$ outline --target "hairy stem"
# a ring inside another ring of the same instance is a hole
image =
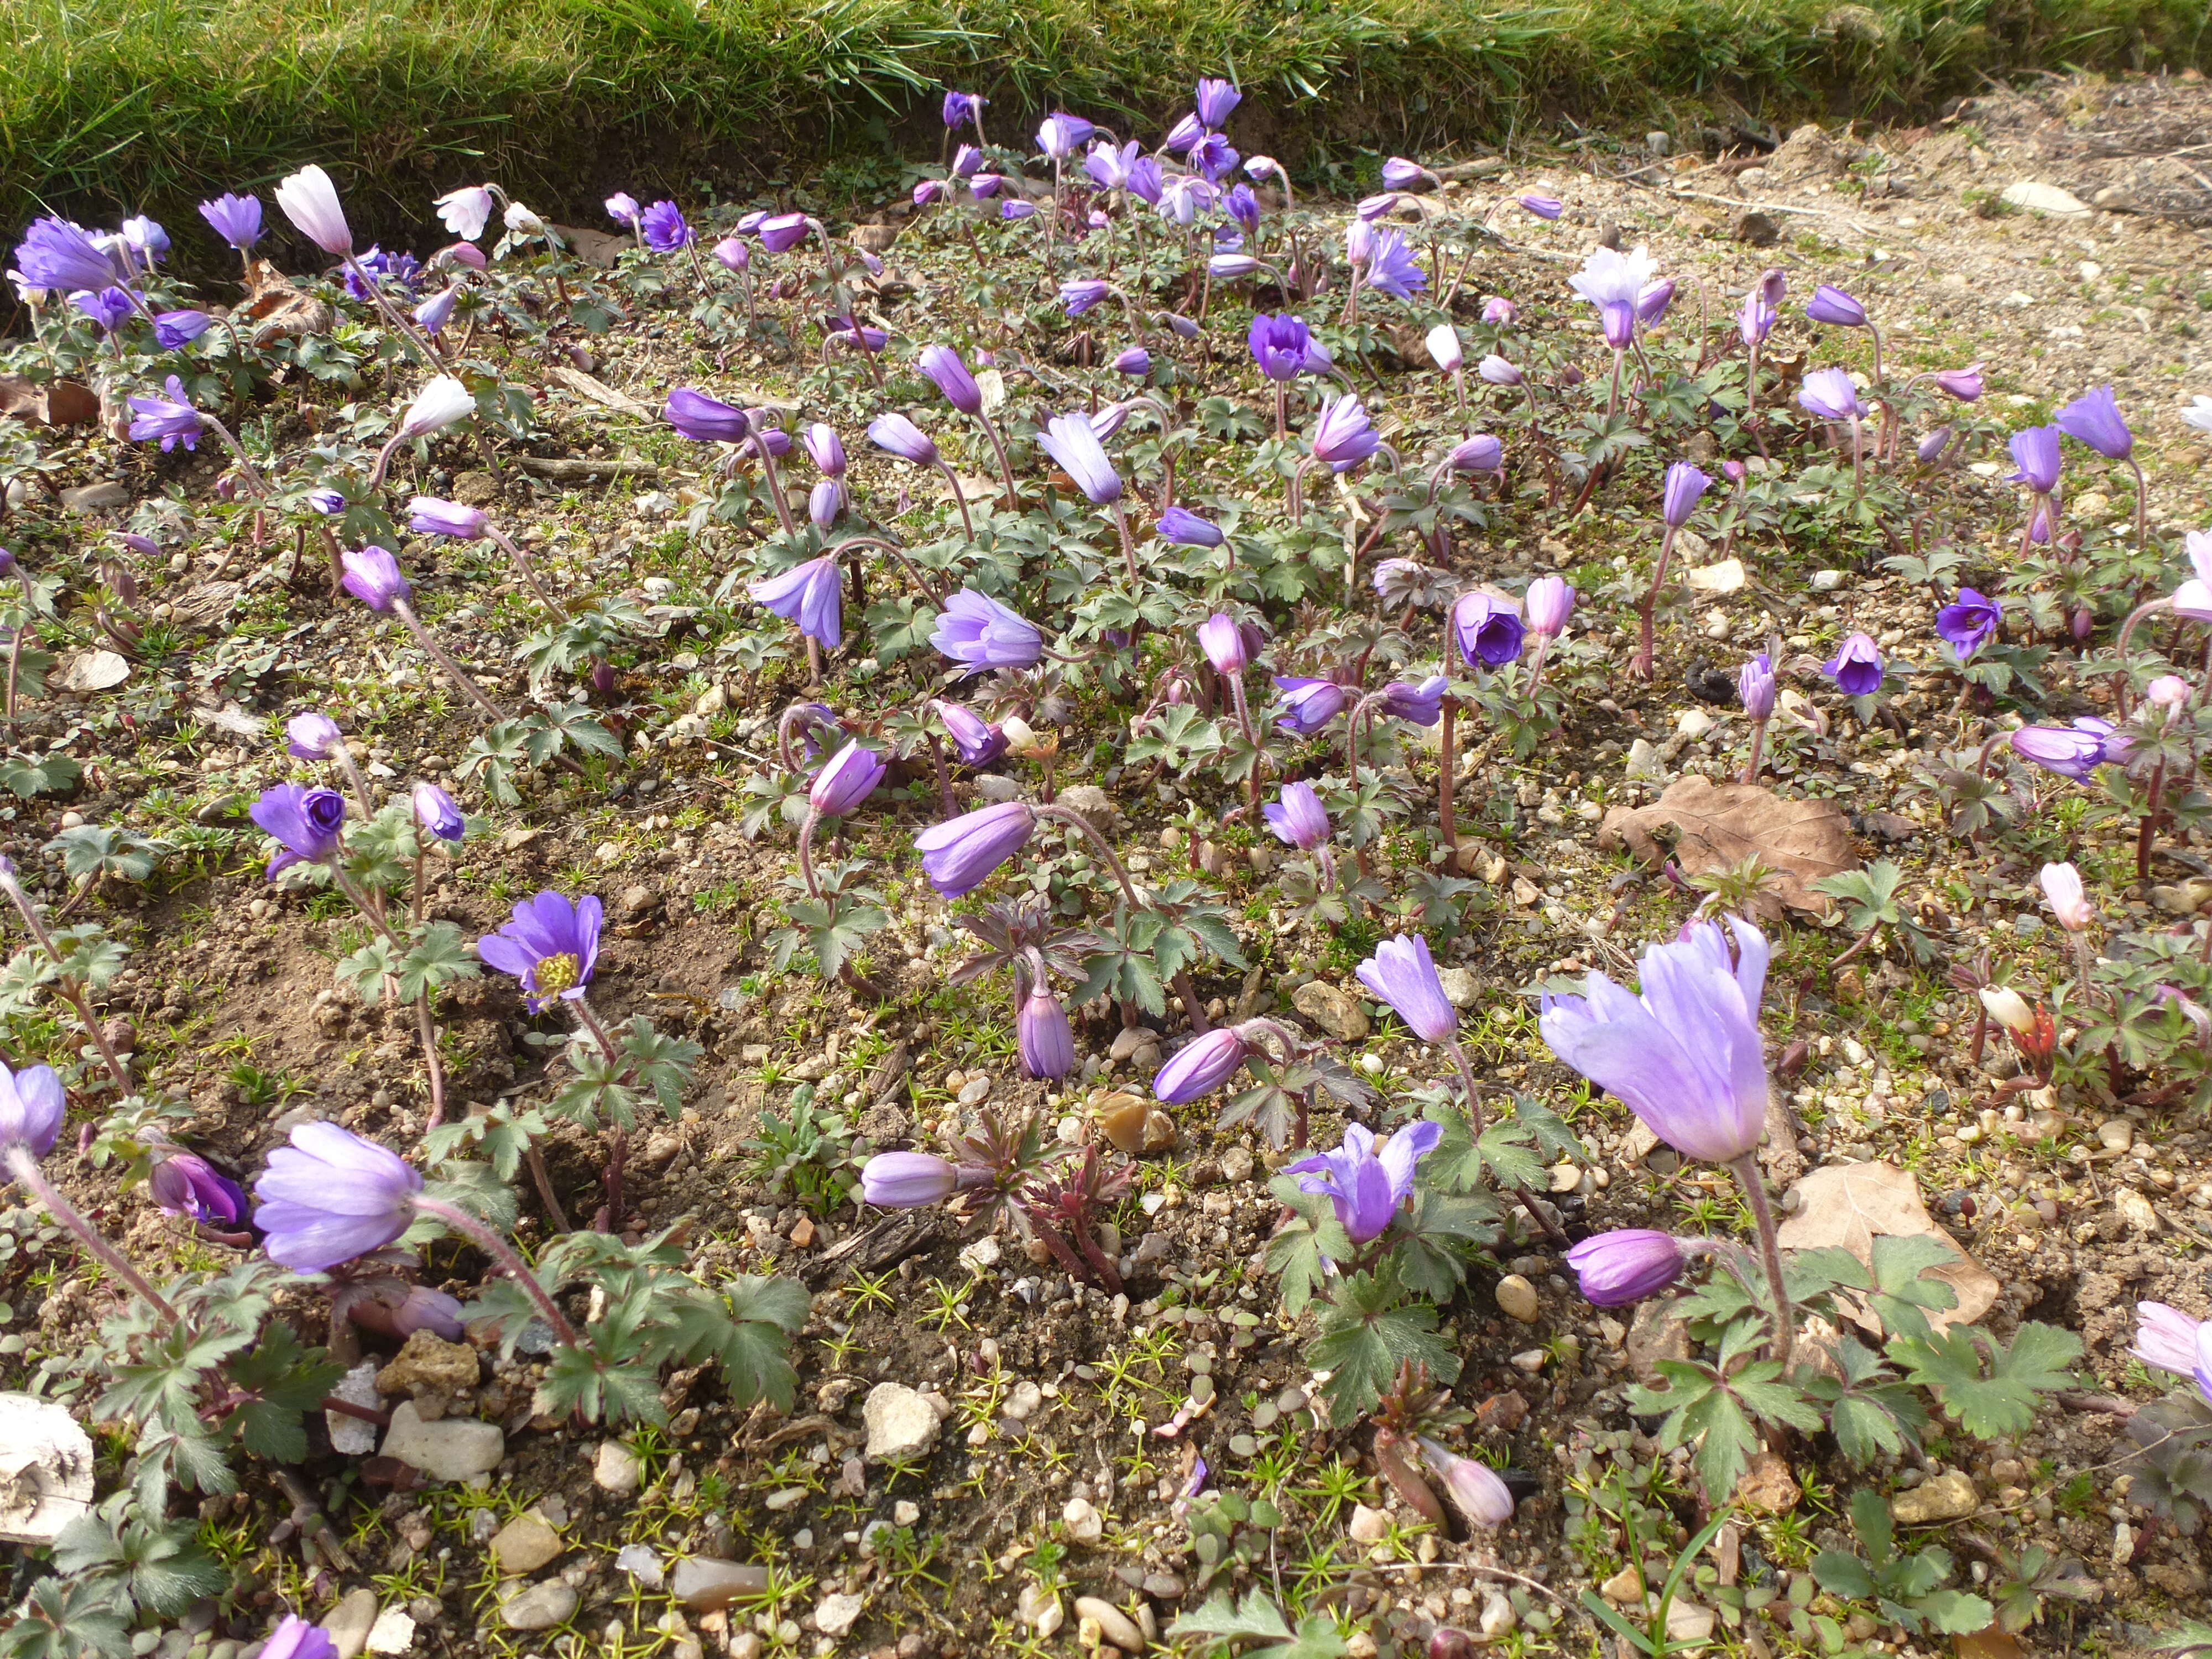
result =
[[[1787,1370],[1795,1345],[1795,1317],[1784,1283],[1775,1223],[1755,1152],[1746,1152],[1731,1164],[1750,1203],[1759,1238],[1760,1251],[1774,1304],[1775,1332],[1770,1355]]]
[[[8,1172],[37,1198],[55,1220],[76,1237],[84,1248],[113,1275],[155,1310],[167,1329],[181,1322],[178,1312],[130,1262],[59,1194],[45,1176],[37,1159],[27,1146],[18,1143],[7,1146],[3,1158]]]
[[[520,1284],[563,1345],[589,1352],[589,1348],[547,1291],[507,1241],[498,1231],[459,1207],[418,1194],[412,1201],[416,1211],[437,1218],[477,1245]]]

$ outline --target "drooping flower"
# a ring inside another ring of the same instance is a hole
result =
[[[251,819],[279,845],[269,861],[265,874],[271,879],[286,868],[301,862],[330,862],[342,849],[346,807],[344,798],[335,790],[285,783],[270,787],[248,810]]]
[[[297,228],[325,253],[336,258],[344,258],[352,252],[353,239],[332,180],[320,166],[310,164],[286,178],[273,192],[277,205]]]
[[[681,434],[697,442],[740,442],[749,432],[750,422],[744,410],[689,387],[679,386],[671,391],[662,410],[665,420]]]
[[[823,817],[842,817],[864,803],[879,783],[888,768],[878,755],[856,741],[849,741],[816,773],[809,790],[809,805]]]
[[[981,884],[1003,862],[1026,844],[1035,830],[1037,817],[1028,804],[1013,800],[987,806],[925,829],[914,840],[927,877],[940,895],[948,898],[961,896]]]
[[[1336,1151],[1319,1152],[1285,1166],[1285,1173],[1298,1176],[1300,1191],[1328,1196],[1338,1219],[1354,1243],[1364,1244],[1381,1235],[1411,1192],[1417,1162],[1440,1142],[1443,1125],[1425,1119],[1399,1130],[1377,1146],[1373,1133],[1359,1123],[1346,1124],[1342,1144]]]
[[[461,285],[456,282],[430,296],[416,307],[411,313],[415,320],[428,334],[435,337],[450,320],[463,291]]]
[[[557,891],[545,890],[514,905],[511,920],[496,932],[477,939],[477,957],[489,967],[520,980],[530,1012],[536,1013],[554,1000],[577,1000],[583,997],[594,969],[604,915],[602,902],[593,895],[573,901]]]
[[[119,287],[110,286],[96,291],[80,291],[70,295],[70,302],[75,308],[94,322],[105,334],[111,334],[132,314],[134,308],[131,295]]]
[[[1443,1486],[1447,1495],[1471,1525],[1493,1530],[1511,1518],[1516,1509],[1511,1492],[1497,1474],[1477,1459],[1455,1455],[1426,1435],[1417,1438],[1428,1468]]]
[[[1449,688],[1449,679],[1440,673],[1419,683],[1395,682],[1383,689],[1382,704],[1385,713],[1395,718],[1404,720],[1425,728],[1435,726],[1441,718],[1443,699]]]
[[[441,787],[427,781],[416,783],[410,793],[410,804],[418,826],[439,840],[455,842],[464,840],[466,830],[466,817],[451,795]]]
[[[1244,636],[1236,620],[1224,613],[1214,613],[1195,630],[1199,643],[1216,672],[1226,675],[1241,674],[1248,665],[1249,656]]]
[[[1738,313],[1738,326],[1740,337],[1747,348],[1762,344],[1770,335],[1778,316],[1777,308],[1766,302],[1759,289],[1753,289],[1747,294]]]
[[[2070,861],[2045,863],[2039,872],[2039,881],[2047,902],[2062,927],[2070,933],[2081,933],[2094,923],[2095,909],[2087,899],[2080,872]]]
[[[1673,279],[1666,278],[1648,285],[1639,292],[1634,307],[1637,325],[1639,329],[1649,329],[1662,319],[1671,305],[1677,286]]]
[[[483,234],[495,204],[493,192],[484,185],[459,187],[434,198],[434,205],[440,222],[457,238],[472,242]]]
[[[1526,630],[1545,638],[1555,637],[1562,632],[1576,605],[1576,590],[1558,574],[1547,574],[1532,580],[1524,597]]]
[[[149,1189],[157,1206],[167,1213],[227,1228],[235,1228],[246,1214],[247,1201],[242,1188],[198,1155],[182,1152],[169,1152],[157,1157],[149,1173]]]
[[[1954,602],[1938,609],[1935,625],[1939,636],[1949,643],[1961,660],[1971,656],[1997,633],[2002,619],[2002,600],[1990,599],[1972,589],[1961,587]]]
[[[989,100],[981,96],[955,90],[946,90],[941,106],[941,124],[950,129],[957,129],[978,120],[981,110]]]
[[[1817,286],[1814,296],[1806,304],[1806,314],[1809,321],[1829,325],[1856,328],[1867,325],[1868,314],[1863,306],[1848,293],[1831,284],[1823,283]]]
[[[1688,1261],[1679,1241],[1671,1234],[1656,1230],[1631,1228],[1611,1231],[1585,1239],[1566,1252],[1566,1260],[1577,1274],[1579,1291],[1587,1300],[1600,1307],[1613,1307],[1632,1304],[1666,1288],[1679,1278]]]
[[[1539,1026],[1546,1041],[1563,1061],[1625,1102],[1655,1133],[1688,1157],[1729,1163],[1753,1151],[1764,1131],[1769,1088],[1757,1022],[1770,949],[1763,934],[1741,919],[1730,917],[1737,957],[1732,967],[1729,939],[1715,922],[1692,923],[1678,940],[1647,948],[1639,963],[1641,995],[1633,995],[1599,972],[1589,975],[1583,996],[1544,996]]]
[[[2009,477],[2009,481],[2026,484],[2033,494],[2048,496],[2057,487],[2063,463],[2059,443],[2060,429],[2056,424],[2025,428],[2012,434],[2008,446],[2018,470]]]
[[[605,200],[604,208],[608,217],[617,222],[635,228],[641,215],[642,208],[635,197],[625,191],[617,191]]]
[[[966,706],[938,699],[933,705],[943,723],[958,758],[964,764],[974,768],[987,765],[1004,753],[1009,742],[1000,726],[988,721]]]
[[[65,1091],[57,1073],[49,1066],[36,1064],[11,1072],[0,1065],[0,1148],[21,1146],[35,1158],[43,1158],[55,1144],[64,1121],[66,1105]]]
[[[262,207],[257,197],[227,193],[198,205],[200,215],[222,240],[241,252],[249,252],[261,237],[263,222]]]
[[[1003,669],[1024,668],[1036,663],[1042,653],[1042,635],[1033,624],[1000,602],[974,590],[963,587],[949,596],[931,637],[931,644],[942,654],[975,668]]]
[[[876,417],[867,428],[867,434],[873,444],[888,453],[919,465],[938,465],[939,456],[933,441],[902,413],[891,412]]]
[[[824,477],[817,480],[809,492],[807,511],[810,520],[819,529],[826,531],[835,523],[843,506],[843,493],[841,483],[836,478]]]
[[[452,374],[439,374],[428,382],[410,404],[400,422],[399,436],[404,441],[426,436],[476,413],[476,399],[465,383]]]
[[[270,1257],[297,1273],[319,1272],[383,1247],[400,1237],[415,1219],[414,1199],[422,1188],[422,1176],[396,1154],[331,1122],[311,1121],[293,1127],[289,1145],[271,1151],[266,1169],[255,1182],[255,1224],[264,1234],[263,1247]]]
[[[172,374],[166,380],[167,398],[132,394],[126,399],[133,415],[128,432],[134,441],[148,441],[159,438],[161,450],[167,453],[180,443],[189,450],[195,450],[204,423],[200,413],[187,401],[179,377]]]
[[[1344,686],[1328,679],[1275,677],[1273,682],[1282,696],[1286,712],[1278,719],[1278,725],[1301,736],[1310,736],[1318,732],[1345,708],[1349,695]]]
[[[472,540],[482,537],[489,521],[487,514],[480,508],[434,497],[415,496],[409,504],[409,527],[413,533]]]
[[[2058,410],[2053,419],[2058,428],[2111,460],[2124,460],[2130,458],[2134,436],[2118,408],[2112,388],[2109,384],[2094,388]]]
[[[958,1182],[955,1165],[933,1154],[914,1152],[878,1152],[861,1169],[861,1197],[865,1203],[884,1208],[913,1208],[935,1203],[951,1194]]]
[[[1748,719],[1759,722],[1771,718],[1776,705],[1778,692],[1776,672],[1767,653],[1761,652],[1743,664],[1738,674],[1739,701]]]
[[[1074,153],[1089,142],[1097,128],[1087,119],[1062,112],[1056,112],[1046,117],[1036,134],[1040,149],[1046,156],[1057,161]]]
[[[2105,735],[2095,731],[2074,728],[2027,726],[2011,732],[2007,741],[2016,755],[2043,769],[2077,781],[2086,781],[2098,766],[2106,760]]]
[[[1045,982],[1032,982],[1016,1015],[1018,1053],[1025,1075],[1035,1079],[1055,1079],[1066,1077],[1074,1066],[1073,1036],[1065,1008]]]
[[[1932,377],[1935,383],[1946,394],[1961,402],[1975,402],[1982,396],[1984,389],[1982,363],[1977,362],[1962,368],[1937,371]]]
[[[1116,354],[1110,365],[1116,372],[1136,378],[1141,378],[1149,374],[1152,368],[1152,359],[1149,351],[1142,346],[1131,346]]]
[[[1492,434],[1477,434],[1463,440],[1452,449],[1448,458],[1449,465],[1454,471],[1474,473],[1493,473],[1502,469],[1504,456],[1502,441]]]
[[[977,416],[982,411],[982,391],[956,350],[941,344],[932,344],[922,349],[916,360],[916,366],[934,385],[949,403],[966,415]]]
[[[1798,393],[1799,404],[1822,420],[1848,422],[1866,412],[1866,406],[1848,372],[1838,367],[1808,374]]]
[[[1449,618],[1449,629],[1462,659],[1469,667],[1482,666],[1495,669],[1516,659],[1522,652],[1526,629],[1522,617],[1510,604],[1479,589],[1470,589],[1454,602]]]
[[[374,611],[385,611],[410,595],[411,589],[390,550],[372,544],[358,549],[346,549],[342,556],[343,586]]]
[[[1059,290],[1065,313],[1071,318],[1080,316],[1095,307],[1112,291],[1111,285],[1099,278],[1077,278],[1062,282]]]
[[[1224,1083],[1249,1057],[1253,1049],[1236,1026],[1221,1026],[1196,1037],[1169,1058],[1152,1079],[1152,1089],[1157,1099],[1166,1104],[1185,1104],[1203,1096]]]
[[[802,441],[811,459],[820,471],[829,477],[842,477],[847,472],[848,460],[841,439],[836,429],[823,422],[809,424],[802,434]]]
[[[2170,598],[2174,614],[2201,622],[2212,622],[2212,532],[2191,532],[2185,537],[2185,549],[2194,574],[2182,583]]]
[[[842,572],[837,555],[831,553],[802,563],[778,575],[749,585],[749,594],[772,613],[796,623],[804,635],[813,638],[827,649],[836,649],[842,642]]]
[[[1122,482],[1103,448],[1088,416],[1080,410],[1052,417],[1038,437],[1038,443],[1094,505],[1104,506],[1118,501],[1122,492]]]
[[[1833,658],[1822,665],[1822,671],[1830,676],[1845,693],[1854,696],[1869,696],[1879,690],[1884,676],[1884,663],[1875,641],[1863,632],[1855,631],[1845,636]]]
[[[1157,526],[1158,532],[1163,539],[1177,545],[1217,548],[1223,544],[1225,536],[1217,526],[1181,507],[1170,507],[1160,514]]]
[[[1524,380],[1523,370],[1498,353],[1493,352],[1486,355],[1477,365],[1478,376],[1488,384],[1505,387],[1520,386]]]
[[[118,274],[115,265],[79,227],[56,216],[36,219],[28,226],[15,255],[15,268],[26,285],[64,293],[82,290],[98,291],[113,284]]]
[[[1328,465],[1333,472],[1343,473],[1363,463],[1381,447],[1381,437],[1372,426],[1358,397],[1346,393],[1323,406],[1312,428],[1311,448],[1316,459]]]
[[[1440,1043],[1453,1035],[1458,1027],[1457,1012],[1443,993],[1425,935],[1418,933],[1386,939],[1378,944],[1374,956],[1362,962],[1355,971],[1359,981],[1395,1011],[1425,1041]]]
[[[1272,832],[1286,843],[1309,852],[1330,839],[1331,830],[1327,812],[1311,786],[1300,781],[1284,785],[1277,801],[1262,806],[1262,815]]]
[[[1255,314],[1248,335],[1249,350],[1262,374],[1270,380],[1285,382],[1294,379],[1303,370],[1311,335],[1304,319],[1290,313]]]
[[[1534,192],[1523,192],[1515,198],[1519,206],[1533,216],[1547,222],[1555,221],[1560,217],[1565,208],[1562,200]]]
[[[1677,529],[1686,524],[1698,502],[1711,482],[1710,477],[1688,461],[1671,463],[1665,474],[1662,502],[1662,518],[1668,527]]]

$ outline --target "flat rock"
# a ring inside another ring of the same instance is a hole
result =
[[[379,1429],[375,1424],[341,1413],[325,1410],[325,1421],[333,1449],[343,1455],[362,1456],[374,1453]],[[365,1360],[345,1373],[331,1390],[331,1397],[368,1408],[380,1409],[380,1399],[375,1382],[380,1367],[374,1360]]]
[[[1753,209],[1747,209],[1735,213],[1729,221],[1729,234],[1732,240],[1753,246],[1771,246],[1779,240],[1779,227],[1774,217],[1765,212]]]
[[[1088,1620],[1095,1623],[1105,1640],[1126,1653],[1142,1654],[1146,1645],[1143,1633],[1134,1621],[1111,1603],[1095,1596],[1079,1596],[1073,1604],[1079,1621]]]
[[[369,1635],[379,1616],[378,1596],[373,1589],[363,1588],[353,1590],[343,1597],[321,1622],[324,1632],[330,1638],[337,1659],[355,1659],[365,1650]]]
[[[648,1546],[631,1544],[624,1547],[616,1556],[615,1566],[647,1590],[659,1590],[665,1582],[665,1572],[660,1556]]]
[[[396,1607],[380,1613],[368,1632],[366,1645],[367,1652],[382,1655],[404,1655],[412,1650],[417,1621],[407,1612]]]
[[[635,1492],[641,1483],[641,1473],[637,1459],[629,1448],[617,1441],[605,1441],[598,1446],[594,1457],[592,1476],[595,1486],[616,1496],[626,1496]]]
[[[399,1354],[377,1374],[377,1388],[386,1395],[429,1392],[450,1396],[476,1388],[480,1366],[477,1351],[467,1344],[447,1341],[427,1328],[411,1332]]]
[[[489,1550],[502,1575],[516,1577],[526,1575],[551,1562],[564,1552],[565,1546],[558,1533],[535,1513],[526,1513],[511,1521],[490,1540]]]
[[[1341,988],[1322,981],[1312,981],[1297,988],[1291,997],[1294,1008],[1330,1036],[1344,1042],[1359,1042],[1368,1037],[1371,1024],[1357,1000]]]
[[[501,1617],[508,1628],[521,1631],[544,1631],[564,1623],[576,1613],[580,1599],[578,1591],[557,1577],[515,1590],[501,1601]]]
[[[442,1419],[427,1423],[419,1417],[412,1401],[402,1402],[395,1408],[381,1448],[381,1455],[405,1462],[434,1480],[459,1481],[494,1470],[504,1455],[504,1435],[498,1425],[470,1419]]]
[[[65,1407],[25,1393],[0,1393],[0,1539],[23,1544],[50,1544],[67,1525],[88,1512],[94,1495],[94,1449],[88,1435]]]
[[[2000,198],[2004,204],[2025,210],[2057,216],[2074,216],[2087,214],[2090,210],[2087,205],[2063,188],[2034,180],[2021,180],[2006,187]]]
[[[721,1610],[739,1596],[757,1595],[768,1588],[770,1574],[766,1567],[753,1564],[743,1564],[705,1557],[690,1557],[677,1561],[670,1584],[670,1595],[689,1612],[702,1613]]]
[[[88,485],[61,489],[58,498],[63,508],[72,511],[88,511],[129,505],[131,498],[129,489],[120,482],[107,481]]]
[[[904,1385],[886,1382],[872,1389],[863,1407],[863,1420],[868,1435],[864,1455],[870,1462],[900,1459],[921,1454],[935,1443],[941,1422],[926,1395]]]
[[[1954,1471],[1924,1480],[1921,1486],[1897,1494],[1890,1502],[1893,1518],[1899,1525],[1924,1525],[1972,1515],[1981,1501],[1972,1480],[1962,1472]]]
[[[1670,1640],[1689,1643],[1703,1643],[1711,1638],[1717,1621],[1717,1614],[1712,1609],[1678,1598],[1669,1603],[1667,1624],[1667,1634]]]
[[[1624,1348],[1635,1376],[1648,1386],[1656,1385],[1660,1379],[1655,1365],[1662,1360],[1686,1360],[1689,1353],[1688,1334],[1681,1321],[1670,1316],[1666,1301],[1649,1300],[1638,1304],[1633,1325],[1626,1336]]]

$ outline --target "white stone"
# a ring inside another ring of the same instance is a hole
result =
[[[836,1638],[846,1635],[857,1620],[864,1605],[862,1597],[857,1595],[834,1593],[823,1597],[815,1609],[814,1619],[817,1630],[825,1637]]]
[[[395,1607],[380,1613],[368,1634],[366,1646],[368,1652],[385,1655],[403,1655],[412,1650],[416,1626],[416,1620],[404,1610]]]
[[[522,1631],[547,1630],[564,1622],[576,1612],[580,1598],[577,1590],[557,1577],[517,1590],[501,1603],[501,1616],[509,1628]]]
[[[1510,1273],[1501,1278],[1495,1290],[1495,1297],[1500,1310],[1520,1322],[1533,1322],[1540,1316],[1540,1310],[1537,1291],[1528,1279],[1519,1273]]]
[[[995,1236],[987,1235],[961,1249],[957,1257],[960,1264],[972,1273],[980,1273],[997,1264],[1001,1257],[1001,1245]]]
[[[321,1622],[325,1634],[330,1638],[337,1659],[356,1659],[363,1651],[378,1617],[379,1600],[374,1590],[362,1587],[346,1594]]]
[[[1517,1614],[1510,1602],[1504,1595],[1493,1590],[1486,1593],[1485,1604],[1480,1617],[1479,1630],[1486,1641],[1496,1641],[1514,1630],[1517,1625]]]
[[[666,1581],[664,1565],[659,1553],[644,1545],[632,1544],[624,1547],[617,1555],[615,1565],[618,1570],[627,1574],[646,1590],[659,1590]]]
[[[94,1495],[93,1444],[68,1409],[24,1393],[0,1393],[0,1539],[21,1544],[51,1544],[64,1527],[88,1512]]]
[[[867,1433],[865,1457],[871,1462],[900,1459],[919,1455],[934,1443],[941,1422],[926,1395],[902,1384],[886,1382],[874,1386],[863,1406],[863,1419]]]
[[[1086,1498],[1071,1498],[1064,1507],[1062,1518],[1071,1541],[1088,1546],[1097,1544],[1103,1536],[1103,1521],[1096,1507]]]
[[[2161,1230],[2161,1224],[2148,1199],[2133,1188],[2119,1188],[2114,1193],[2114,1209],[2131,1230],[2147,1235],[2155,1234]]]
[[[1686,571],[1685,579],[1692,590],[1717,596],[1723,596],[1738,592],[1747,584],[1747,572],[1741,559],[1732,556],[1711,565],[1695,567]]]
[[[504,1435],[497,1425],[462,1418],[445,1418],[428,1422],[422,1421],[411,1400],[396,1406],[380,1450],[382,1455],[408,1463],[434,1480],[459,1481],[495,1470],[504,1455]]]
[[[1462,968],[1439,968],[1437,977],[1447,1000],[1456,1008],[1464,1010],[1476,1006],[1480,1000],[1480,987],[1475,976],[1468,970]]]
[[[1389,1527],[1388,1516],[1382,1511],[1358,1503],[1355,1507],[1347,1528],[1347,1536],[1354,1542],[1366,1544],[1380,1542],[1387,1536]]]
[[[1631,780],[1663,781],[1667,771],[1656,747],[1648,739],[1639,737],[1632,740],[1626,759],[1625,775]]]
[[[1810,580],[1810,590],[1818,593],[1832,592],[1840,588],[1846,578],[1846,573],[1839,569],[1830,568],[1815,571]]]
[[[2034,180],[2021,180],[2006,188],[2000,198],[2003,204],[2031,211],[2059,216],[2085,215],[2090,211],[2087,205],[2063,188]]]
[[[346,1455],[369,1455],[376,1450],[378,1430],[376,1424],[338,1412],[325,1411],[325,1420],[333,1449]],[[372,1409],[380,1409],[381,1403],[374,1382],[380,1368],[377,1360],[365,1360],[345,1373],[331,1391],[331,1397]]]
[[[617,1441],[606,1441],[599,1443],[594,1455],[592,1475],[595,1485],[615,1496],[626,1496],[635,1492],[641,1482],[641,1472],[638,1461],[629,1448]]]
[[[1716,721],[1707,711],[1698,708],[1689,708],[1681,711],[1676,720],[1677,732],[1694,741],[1704,737],[1713,729]]]

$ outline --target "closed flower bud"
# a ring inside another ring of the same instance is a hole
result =
[[[1243,635],[1233,618],[1218,612],[1197,628],[1197,635],[1201,647],[1216,672],[1226,675],[1239,674],[1248,666],[1249,658]]]
[[[1516,1506],[1510,1492],[1503,1481],[1485,1465],[1476,1460],[1457,1455],[1424,1435],[1419,1442],[1427,1464],[1454,1504],[1472,1525],[1492,1530],[1511,1518]]]
[[[1978,996],[1985,1012],[1996,1024],[2014,1033],[2030,1033],[2035,1029],[2036,1021],[2031,1006],[2019,993],[2008,986],[1988,986],[1979,988]]]
[[[1665,1231],[1646,1229],[1622,1229],[1599,1234],[1580,1243],[1566,1253],[1566,1261],[1577,1274],[1578,1286],[1584,1297],[1598,1306],[1620,1306],[1642,1299],[1674,1283],[1686,1262],[1680,1242]]]
[[[861,1170],[861,1194],[864,1202],[883,1208],[910,1208],[933,1204],[950,1196],[958,1184],[956,1167],[947,1160],[931,1154],[911,1152],[893,1152],[877,1154],[867,1160]]]
[[[1017,1015],[1018,1048],[1025,1075],[1034,1079],[1055,1079],[1066,1077],[1073,1068],[1074,1060],[1072,1029],[1063,1006],[1042,981],[1032,984]]]

